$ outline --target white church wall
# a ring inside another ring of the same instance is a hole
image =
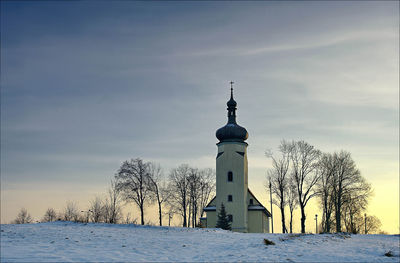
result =
[[[247,232],[247,191],[248,187],[247,178],[247,155],[246,151],[247,143],[226,142],[218,144],[218,152],[223,152],[223,154],[218,157],[216,161],[217,163],[216,167],[217,181],[216,188],[217,196],[216,198],[217,212],[220,208],[222,202],[226,209],[227,214],[231,214],[233,218],[232,227],[233,231]],[[228,183],[228,172],[233,172],[233,181]],[[228,196],[232,194],[232,201],[228,201]],[[243,155],[238,153],[239,152],[243,153]]]
[[[206,213],[207,217],[207,226],[205,227],[210,228],[214,228],[216,227],[217,219],[216,211],[209,211]]]
[[[260,211],[248,211],[248,232],[251,233],[257,233],[262,232],[262,212]]]

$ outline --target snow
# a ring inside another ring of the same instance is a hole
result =
[[[235,233],[218,229],[194,229],[186,228],[128,225],[94,224],[86,224],[66,222],[56,222],[20,225],[1,225],[1,262],[98,262],[127,261],[156,262],[231,261],[243,261],[316,262],[399,262],[399,235],[359,235],[337,234],[306,235],[274,234],[251,234]],[[273,241],[276,245],[264,245],[263,238]],[[387,257],[383,255],[390,250],[395,257]]]

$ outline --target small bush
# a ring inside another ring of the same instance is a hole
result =
[[[384,254],[385,256],[389,257],[393,257],[394,256],[392,252],[392,251],[389,250],[389,251]]]
[[[264,244],[268,246],[269,245],[275,245],[275,243],[274,242],[269,240],[265,238],[264,239]]]

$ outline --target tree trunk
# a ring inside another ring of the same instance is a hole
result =
[[[162,226],[162,209],[161,204],[162,206],[161,202],[158,202],[159,210],[159,225]]]
[[[341,214],[342,190],[342,185],[341,181],[339,181],[337,195],[335,207],[336,207],[335,211],[336,227],[336,232],[342,232],[341,227]]]
[[[336,205],[335,217],[336,221],[336,232],[342,232],[341,227],[341,206],[339,202],[340,202],[338,199],[338,203]]]
[[[191,201],[189,204],[188,219],[188,227],[190,227],[191,223],[191,212],[192,214],[191,210],[192,206]]]
[[[351,210],[349,214],[350,220],[350,229],[351,233],[355,234],[356,233],[355,228],[353,221],[353,213],[352,215]]]
[[[324,232],[328,232],[328,226],[329,222],[328,215],[328,208],[327,195],[325,191],[324,196],[324,205],[323,209],[324,221],[325,221],[323,225]]]
[[[285,223],[285,215],[283,203],[281,201],[280,206],[281,213],[282,229],[282,233],[287,233],[287,231]]]
[[[301,204],[300,203],[301,213],[301,233],[305,233],[305,219],[306,221],[305,209],[303,205]]]
[[[290,217],[290,233],[294,233],[292,231],[292,227],[293,219],[292,221],[293,217],[293,214],[291,210]]]
[[[193,210],[193,214],[192,218],[193,224],[193,228],[197,227],[196,226],[197,209],[197,206],[195,202],[194,201]]]
[[[140,206],[141,218],[141,225],[144,225],[144,207],[143,202]]]
[[[331,230],[330,231],[331,225],[330,219],[331,215],[331,212],[327,212],[326,217],[326,224],[325,222],[326,226],[326,231],[328,234]]]
[[[186,219],[187,221],[186,207],[186,203],[184,200],[182,204],[183,210],[183,227],[186,227],[187,226],[187,222]]]

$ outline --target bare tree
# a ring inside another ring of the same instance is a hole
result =
[[[44,222],[51,222],[56,220],[57,216],[57,215],[56,211],[52,208],[48,208],[46,211],[44,216],[42,220]]]
[[[381,225],[381,221],[377,217],[372,215],[373,216],[366,216],[365,220],[364,218],[365,230],[365,234],[372,234],[379,233],[381,232],[380,228],[382,224]]]
[[[32,223],[32,218],[30,214],[29,214],[25,208],[22,208],[18,214],[16,218],[12,223],[17,224],[23,224]]]
[[[290,146],[286,141],[282,141],[280,145],[279,149],[281,153],[281,157],[277,159],[272,154],[266,153],[266,155],[272,159],[272,168],[267,171],[267,180],[266,187],[269,188],[269,181],[271,184],[272,193],[278,198],[272,201],[280,208],[281,213],[282,229],[282,233],[287,233],[287,230],[285,220],[285,207],[287,203],[287,199],[286,195],[288,190],[289,176],[289,172],[290,150]]]
[[[363,223],[362,214],[366,209],[368,204],[368,200],[372,192],[370,184],[361,176],[354,178],[354,181],[351,189],[345,193],[342,199],[343,200],[342,211],[342,218],[347,232],[358,233],[362,232],[362,227]]]
[[[124,223],[127,224],[136,224],[137,219],[136,221],[136,219],[132,219],[131,217],[131,213],[128,212],[124,220]]]
[[[305,223],[306,219],[305,208],[309,200],[317,194],[314,190],[314,186],[318,181],[320,176],[317,168],[318,160],[320,155],[320,151],[316,149],[311,145],[304,141],[293,142],[285,146],[290,149],[291,155],[290,153],[292,168],[292,177],[295,183],[298,196],[298,200],[301,213],[301,232],[305,234]]]
[[[173,169],[170,174],[170,180],[172,189],[173,197],[171,199],[175,204],[172,205],[180,212],[183,219],[183,224],[182,222],[183,227],[187,227],[187,210],[189,202],[189,188],[188,177],[190,173],[190,168],[187,164],[183,164],[177,168]]]
[[[189,225],[190,227],[190,223],[194,228],[197,224],[198,206],[198,202],[200,197],[201,175],[201,174],[198,169],[192,168],[191,167],[190,172],[188,177],[189,193],[189,197],[191,216],[191,222],[189,219]]]
[[[298,205],[297,193],[296,189],[296,185],[292,182],[290,182],[287,188],[287,202],[289,209],[290,213],[290,217],[289,224],[290,233],[293,233],[293,215],[294,211]]]
[[[363,224],[363,219],[361,214],[360,209],[357,208],[355,204],[351,203],[353,204],[348,204],[343,206],[342,209],[342,213],[341,217],[342,223],[342,227],[344,227],[346,231],[350,233],[357,234],[362,230]]]
[[[332,178],[333,196],[334,203],[335,207],[335,213],[336,231],[341,233],[342,229],[341,222],[342,224],[342,213],[343,215],[342,207],[353,199],[358,200],[359,203],[361,199],[367,199],[371,192],[369,184],[365,182],[364,178],[360,174],[349,152],[342,151],[338,154],[334,152],[334,157],[336,160],[336,164],[335,171]]]
[[[121,219],[122,215],[121,207],[121,203],[122,199],[120,191],[117,186],[115,180],[111,180],[110,185],[108,189],[108,194],[106,200],[105,199],[104,210],[105,222],[115,224]]]
[[[191,213],[191,222],[192,227],[196,227],[198,225],[197,218],[203,215],[203,209],[207,204],[210,199],[210,194],[214,191],[215,187],[215,173],[212,169],[208,168],[200,170],[191,167],[190,172],[188,179],[189,185],[189,196],[190,206],[189,206]]]
[[[167,182],[166,182],[161,168],[160,165],[154,163],[150,163],[149,166],[149,178],[151,183],[150,188],[150,189],[153,194],[151,197],[156,201],[158,206],[159,220],[159,225],[162,226],[162,207],[165,202],[170,198],[171,192],[167,186]]]
[[[328,153],[322,155],[319,163],[319,167],[321,172],[321,176],[319,182],[318,180],[317,187],[318,195],[320,199],[320,203],[322,207],[323,213],[322,220],[322,224],[323,232],[331,232],[331,226],[333,222],[332,216],[334,209],[333,191],[332,182],[336,167],[336,160],[335,155]]]
[[[176,213],[176,208],[172,202],[169,201],[172,199],[168,199],[166,203],[168,204],[167,207],[167,212],[165,212],[166,217],[167,215],[168,221],[168,226],[171,226],[171,222],[173,218],[173,217]]]
[[[79,215],[78,209],[76,203],[71,201],[68,201],[66,206],[64,210],[63,217],[64,220],[67,221],[78,221]]]
[[[104,208],[102,199],[98,196],[97,196],[92,200],[91,200],[89,208],[90,213],[91,221],[95,223],[101,222],[104,217]]]
[[[117,188],[121,190],[123,198],[127,201],[132,200],[139,207],[141,215],[141,224],[144,225],[144,208],[145,204],[148,200],[150,193],[150,185],[151,185],[149,177],[149,165],[142,160],[138,158],[136,159],[132,159],[129,161],[124,161],[115,177],[117,184]]]
[[[78,217],[77,222],[84,223],[88,223],[88,219],[85,215],[85,214],[82,213],[82,210]]]
[[[200,179],[201,177],[199,188],[199,211],[200,217],[203,217],[204,212],[202,208],[206,207],[210,200],[211,196],[215,191],[215,178],[216,180],[215,170],[214,170],[210,168],[208,168],[200,170]]]

